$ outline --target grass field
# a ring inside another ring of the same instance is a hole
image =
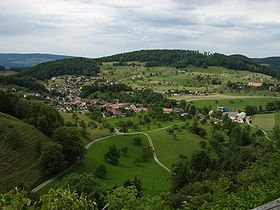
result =
[[[171,121],[158,122],[160,121],[153,121],[150,123],[145,125],[141,125],[140,127],[142,132],[143,131],[154,130],[160,128],[179,123],[182,123],[182,120],[178,119],[175,119]],[[119,118],[115,118],[109,117],[111,118],[106,118],[104,121],[108,123],[115,128],[121,129],[120,128],[118,124],[121,120],[122,121],[126,122],[130,120],[135,124],[139,124],[140,121],[144,114],[138,114],[136,115],[131,117]],[[131,129],[128,131],[132,132],[136,130]]]
[[[172,167],[170,166],[180,160],[179,159],[180,154],[186,155],[190,157],[193,151],[199,148],[199,142],[204,139],[203,138],[188,131],[182,131],[176,132],[177,137],[176,140],[164,129],[164,130],[153,131],[147,132],[151,137],[153,141],[159,160],[168,167],[170,168]]]
[[[223,106],[226,107],[230,109],[230,111],[239,110],[243,110],[247,105],[251,105],[256,106],[262,105],[263,109],[265,109],[267,103],[273,101],[277,100],[279,98],[271,97],[261,97],[257,98],[251,97],[247,98],[245,97],[237,99],[234,97],[231,99],[218,99],[220,98],[215,99],[203,100],[197,100],[190,103],[194,104],[196,107],[200,108],[207,107],[211,107],[212,109],[216,109],[218,105],[219,106]]]
[[[275,124],[274,115],[274,113],[270,113],[272,114],[262,114],[254,115],[252,119],[252,125],[257,126],[255,127],[261,128],[268,132],[270,132],[272,131]]]
[[[148,194],[155,195],[162,191],[169,189],[170,185],[169,175],[166,171],[156,164],[152,158],[150,159],[141,166],[136,166],[135,159],[141,155],[143,146],[148,146],[148,142],[145,136],[141,134],[142,140],[142,146],[138,146],[134,145],[133,140],[134,136],[115,136],[95,144],[89,149],[85,158],[81,164],[74,168],[71,172],[83,173],[84,172],[94,172],[97,166],[102,163],[106,166],[107,172],[107,176],[103,181],[104,185],[110,188],[116,185],[122,185],[126,179],[132,179],[136,176],[141,179],[144,188],[143,193]],[[125,146],[129,147],[128,148],[128,156],[121,154],[120,162],[118,166],[111,165],[104,160],[104,153],[106,153],[109,147],[114,144],[120,149]],[[41,193],[46,191],[52,187],[56,187],[62,184],[61,179],[48,185],[39,192]]]
[[[274,113],[274,120],[275,126],[280,126],[280,113],[279,112],[275,112],[277,113]]]
[[[0,113],[0,192],[4,192],[9,190],[16,186],[23,184],[28,189],[35,184],[37,184],[40,178],[39,163],[39,153],[38,149],[39,142],[48,142],[50,139],[34,127],[25,123],[24,122],[6,114]]]

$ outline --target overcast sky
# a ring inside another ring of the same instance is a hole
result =
[[[171,49],[191,49],[229,54],[240,53],[253,57],[280,55],[280,0],[170,0],[0,0],[0,52],[34,52],[64,54],[71,55],[95,57],[133,50],[166,48]]]

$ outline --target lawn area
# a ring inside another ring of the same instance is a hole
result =
[[[274,122],[274,113],[270,113],[272,114],[262,114],[254,115],[252,119],[252,125],[257,126],[255,127],[261,128],[268,132],[271,132],[273,129],[275,123]]]
[[[249,97],[243,96],[243,98],[238,98],[237,96],[233,96],[233,97],[228,99],[224,99],[221,97],[215,98],[217,99],[210,98],[207,100],[197,100],[192,102],[195,106],[199,108],[208,107],[212,107],[212,109],[216,109],[217,106],[223,106],[229,108],[230,111],[239,110],[243,110],[247,105],[251,105],[256,106],[262,105],[263,109],[265,109],[267,103],[273,101],[277,100],[277,98],[269,97],[259,97],[261,98]],[[203,97],[200,98],[203,99]]]
[[[163,121],[165,122],[157,121],[152,121],[151,123],[144,125],[140,125],[141,131],[146,131],[153,130],[164,127],[176,124],[178,124],[184,122],[180,119],[175,119],[171,121]],[[141,119],[145,114],[136,114],[136,115],[131,117],[115,118],[109,117],[103,120],[107,123],[108,123],[115,128],[121,129],[120,128],[118,124],[121,120],[122,121],[126,122],[130,120],[135,124],[139,124],[139,123]],[[129,128],[129,132],[133,132],[136,130],[130,129]]]
[[[275,126],[280,126],[280,113],[279,112],[275,112],[274,115],[274,120]]]
[[[189,157],[191,156],[192,152],[200,147],[199,142],[203,140],[204,139],[199,136],[194,134],[189,131],[184,131],[176,132],[177,137],[176,140],[169,134],[167,132],[165,128],[164,130],[160,130],[147,132],[151,137],[153,141],[156,152],[158,157],[160,161],[168,167],[171,168],[171,165],[178,161],[179,161],[179,155],[182,154],[186,155]]]
[[[111,188],[117,185],[122,185],[126,179],[132,179],[136,176],[141,179],[144,188],[143,193],[148,194],[154,195],[158,194],[162,191],[168,190],[170,186],[170,181],[169,179],[170,175],[166,171],[156,164],[152,158],[150,159],[141,166],[136,166],[135,159],[139,157],[142,153],[142,149],[144,146],[148,146],[148,142],[145,136],[141,134],[142,140],[142,146],[138,146],[134,145],[133,140],[134,136],[115,136],[95,144],[89,149],[85,158],[82,163],[75,167],[71,172],[83,173],[84,172],[94,172],[97,166],[102,163],[106,166],[107,172],[106,178],[103,181],[105,186]],[[108,163],[104,160],[104,155],[108,150],[109,146],[114,144],[120,149],[125,146],[129,147],[128,148],[128,157],[122,154],[120,160],[119,165],[115,166]],[[53,187],[57,187],[62,184],[61,179],[53,182],[40,191],[40,193],[46,192],[49,188]]]

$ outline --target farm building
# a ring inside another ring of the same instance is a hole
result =
[[[251,80],[248,84],[248,86],[254,87],[258,87],[262,86],[263,82],[260,80]]]
[[[244,112],[239,112],[241,113],[237,112],[225,112],[224,111],[223,116],[227,115],[232,121],[240,123],[244,123],[244,121],[243,121],[246,117],[246,113]]]

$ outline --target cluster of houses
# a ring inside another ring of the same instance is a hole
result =
[[[241,123],[244,123],[246,119],[246,114],[245,112],[241,112],[233,111],[235,112],[230,112],[228,108],[222,106],[218,106],[217,109],[218,111],[222,111],[222,116],[228,115],[227,116],[234,122]],[[213,112],[214,111],[211,111],[209,112],[210,118],[211,116]],[[213,121],[217,123],[219,121]]]

